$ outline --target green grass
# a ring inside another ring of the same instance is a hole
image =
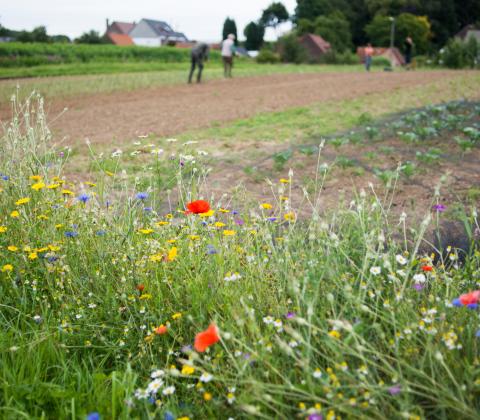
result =
[[[166,191],[156,184],[156,174],[128,183],[115,161],[98,173],[94,186],[63,179],[69,162],[51,147],[40,98],[33,97],[27,113],[15,117],[0,141],[2,179],[0,197],[0,411],[5,418],[84,418],[88,412],[99,412],[103,418],[163,418],[168,413],[174,418],[305,418],[316,412],[327,418],[476,418],[480,409],[478,317],[475,311],[453,307],[450,302],[461,294],[477,289],[480,282],[480,251],[474,247],[461,262],[455,248],[435,262],[422,242],[427,229],[434,229],[453,213],[431,213],[430,208],[423,209],[425,216],[407,215],[410,227],[390,214],[391,191],[360,193],[351,205],[341,203],[326,213],[320,204],[325,175],[311,176],[304,198],[293,202],[292,190],[303,187],[290,173],[271,185],[272,193],[262,204],[251,199],[246,191],[210,197],[205,179],[208,169],[200,155],[193,160],[178,155],[195,154],[196,149],[178,145],[177,155],[156,158],[175,168],[176,187]],[[190,345],[211,322],[219,327],[221,340],[204,352],[195,352]],[[455,212],[471,233],[480,228],[476,210],[452,203]],[[216,213],[209,216],[183,213],[187,201],[200,198],[208,199]],[[160,386],[150,401],[144,398],[146,387]],[[151,373],[162,369],[161,383],[152,382]],[[158,325],[168,326],[167,334],[155,334]],[[143,202],[135,196],[138,191],[149,191]],[[296,112],[293,117],[304,122],[305,112]],[[21,204],[17,200],[28,197],[31,201]],[[442,199],[435,195],[432,205]]]
[[[188,76],[189,64],[185,63],[140,62],[136,63],[95,63],[91,63],[41,66],[15,69],[0,68],[0,78],[5,77],[13,78],[26,77],[22,80],[6,80],[0,81],[0,100],[8,100],[18,84],[22,98],[27,96],[33,89],[50,99],[56,97],[67,97],[82,94],[104,93],[120,91],[127,91],[170,84],[178,84],[185,83]],[[261,76],[275,74],[331,72],[346,72],[361,71],[361,66],[301,65],[280,64],[274,65],[261,65],[249,60],[237,60],[234,71],[235,77]],[[206,66],[204,72],[204,81],[219,79],[223,77],[223,68],[219,62],[211,61]],[[66,77],[43,77],[46,76],[62,76]],[[37,77],[32,80],[27,77]]]

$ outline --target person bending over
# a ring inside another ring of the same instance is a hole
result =
[[[195,71],[196,66],[198,65],[197,79],[197,83],[200,83],[201,81],[202,72],[204,67],[204,61],[208,61],[209,51],[209,47],[206,43],[201,43],[192,48],[191,55],[191,67],[188,80],[188,84],[192,83],[192,79]]]

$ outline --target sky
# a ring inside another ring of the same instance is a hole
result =
[[[263,11],[273,0],[115,0],[20,0],[10,1],[4,0],[0,10],[0,24],[5,27],[16,30],[31,30],[37,26],[46,26],[49,35],[64,34],[70,37],[77,37],[83,33],[92,29],[105,33],[105,19],[121,21],[137,22],[143,18],[148,18],[166,21],[175,29],[184,33],[190,39],[205,41],[218,41],[221,36],[223,23],[227,15],[236,21],[239,38],[243,39],[243,29],[251,20],[257,20]],[[289,29],[288,23],[277,28],[277,33],[272,29],[268,29],[264,39],[272,40],[279,34]],[[282,0],[289,12],[293,14],[296,4],[296,0]]]

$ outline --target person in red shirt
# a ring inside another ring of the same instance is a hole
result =
[[[367,46],[364,51],[365,59],[365,67],[367,71],[370,71],[371,64],[372,62],[372,58],[374,54],[374,50],[371,44],[369,43],[368,42]]]

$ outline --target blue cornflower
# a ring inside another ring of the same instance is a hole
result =
[[[86,420],[100,420],[100,414],[97,412],[93,412],[88,414],[87,413]]]
[[[480,330],[477,330],[475,336],[478,338],[480,338]]]
[[[166,411],[164,414],[164,420],[175,420],[175,418],[173,414],[169,411]]]
[[[143,211],[146,212],[152,212],[153,210],[153,208],[151,207],[144,207]]]
[[[52,263],[58,260],[58,257],[56,256],[51,256],[47,258],[48,262]]]
[[[74,238],[78,236],[78,232],[76,231],[66,231],[65,234],[66,237],[69,238]]]
[[[274,222],[278,219],[275,217],[270,217],[266,219],[271,222]]]
[[[149,195],[147,192],[140,192],[136,194],[136,198],[139,200],[143,200],[142,201],[147,199]]]
[[[95,232],[96,236],[104,236],[106,235],[106,231],[104,230],[99,230]]]
[[[9,180],[9,176],[5,175],[1,175],[2,180],[7,181]]]
[[[207,246],[207,254],[210,255],[217,254],[217,251],[213,245],[209,244]]]
[[[90,198],[89,194],[83,193],[81,194],[77,197],[77,199],[85,204]]]

